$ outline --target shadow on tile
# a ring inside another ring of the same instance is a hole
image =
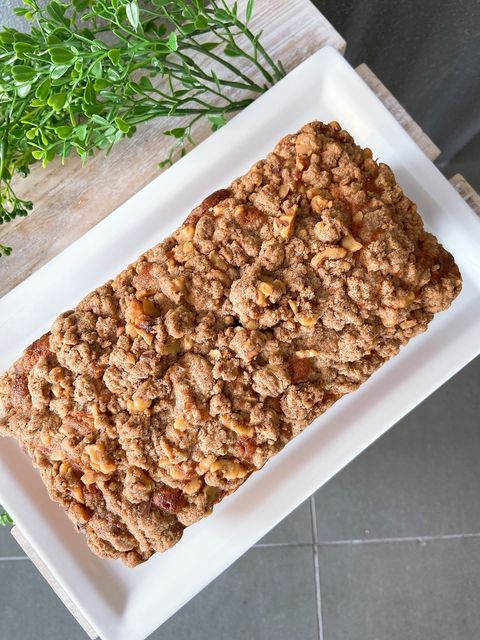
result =
[[[480,447],[479,417],[480,413],[480,359],[479,357],[407,416],[316,493],[317,524],[319,541],[410,536],[422,536],[480,532],[480,502],[477,497],[480,481],[480,469],[478,462]]]
[[[253,548],[168,621],[156,632],[150,636],[148,640],[203,640],[208,638],[228,640],[318,640],[312,548],[308,547]]]
[[[368,543],[319,546],[319,558],[324,640],[472,640],[478,637],[480,625],[480,538],[464,538],[452,540],[438,540],[426,542],[407,541],[384,543]]]

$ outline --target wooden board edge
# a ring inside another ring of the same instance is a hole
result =
[[[429,137],[413,119],[403,106],[399,102],[366,64],[362,63],[355,69],[358,74],[372,90],[427,156],[430,160],[434,160],[440,155],[441,151]]]
[[[452,185],[474,212],[480,217],[480,195],[461,174],[456,174],[449,179],[449,181]]]

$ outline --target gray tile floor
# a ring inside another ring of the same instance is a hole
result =
[[[275,528],[265,538],[151,636],[151,640],[370,640],[475,640],[480,637],[480,419],[480,357],[419,406]],[[0,640],[74,640],[86,637],[4,528],[0,530]]]

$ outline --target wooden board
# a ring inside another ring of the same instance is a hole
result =
[[[356,68],[357,73],[374,92],[377,96],[417,144],[432,161],[436,159],[440,154],[440,150],[408,113],[388,89],[371,70],[367,65],[363,63]]]
[[[450,182],[465,201],[480,218],[480,196],[470,184],[466,180],[461,174],[456,174],[450,178]]]
[[[34,213],[27,218],[14,221],[0,229],[0,243],[13,247],[14,251],[10,257],[0,259],[0,296],[5,294],[34,271],[44,264],[147,184],[159,174],[158,162],[164,158],[172,140],[161,135],[163,131],[182,124],[180,120],[170,121],[159,119],[139,128],[133,138],[121,141],[107,159],[101,152],[82,169],[78,158],[72,158],[63,167],[58,163],[52,163],[46,170],[36,165],[27,181],[19,181],[19,193],[33,200],[35,205]],[[343,52],[346,43],[309,0],[257,0],[251,28],[255,33],[264,30],[262,42],[274,59],[281,59],[288,72],[321,47],[328,43]],[[210,127],[204,124],[195,130],[195,137],[198,143],[210,133]],[[246,0],[240,0],[239,11],[245,11]]]

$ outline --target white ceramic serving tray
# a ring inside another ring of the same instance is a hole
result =
[[[253,162],[265,156],[280,138],[311,120],[338,121],[353,134],[358,144],[372,148],[374,155],[390,165],[408,196],[416,202],[427,226],[455,256],[465,281],[462,293],[449,310],[437,316],[426,333],[416,338],[355,393],[341,400],[214,511],[214,515],[188,529],[178,546],[132,570],[94,557],[62,511],[50,501],[35,469],[11,439],[0,440],[0,503],[6,507],[48,568],[103,640],[143,640],[327,480],[480,352],[480,221],[343,58],[335,50],[324,47],[234,119],[0,301],[0,370],[5,370],[27,345],[49,328],[57,314],[74,305],[88,292],[113,276],[144,251],[167,236],[204,197],[246,171]],[[102,189],[102,184],[92,184],[91,189]]]

